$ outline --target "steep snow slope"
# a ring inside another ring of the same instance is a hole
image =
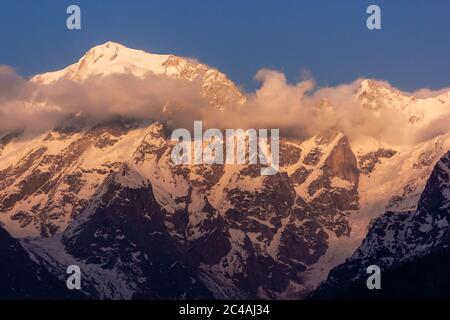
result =
[[[439,161],[435,166],[426,184],[425,189],[421,195],[417,209],[403,212],[387,212],[372,223],[368,234],[359,248],[345,263],[333,269],[328,279],[313,296],[318,297],[328,297],[335,296],[340,293],[349,294],[360,292],[364,296],[369,296],[362,291],[359,285],[366,275],[365,270],[369,265],[376,264],[388,275],[395,274],[404,282],[410,274],[428,273],[430,269],[436,269],[429,263],[441,257],[446,264],[448,260],[448,250],[450,243],[449,230],[450,208],[450,150]],[[422,277],[409,278],[409,284],[402,288],[393,288],[391,283],[387,283],[388,289],[387,295],[394,294],[398,297],[406,297],[410,294],[421,295],[417,290],[420,286],[425,287],[430,295],[433,284],[420,282]],[[414,267],[414,261],[419,261],[418,267]],[[448,290],[440,292],[448,296]],[[436,290],[443,287],[436,284]],[[447,279],[446,275],[441,275],[442,279]],[[428,269],[416,269],[420,266]],[[402,276],[401,271],[408,272]],[[440,279],[434,277],[435,281]],[[384,296],[380,294],[373,296]]]
[[[399,110],[409,116],[409,123],[418,126],[424,126],[428,125],[434,120],[449,113],[450,93],[449,91],[444,92],[437,95],[423,98],[419,98],[411,94],[405,93],[377,81],[367,79],[362,81],[359,89],[357,93],[357,98],[363,107],[370,109],[377,113],[384,108]]]
[[[415,209],[434,165],[445,152],[450,149],[450,135],[447,134],[412,147],[396,147],[391,145],[384,147],[378,144],[373,145],[372,151],[368,152],[366,143],[363,152],[356,146],[361,174],[358,191],[360,208],[347,218],[351,231],[349,237],[330,237],[329,242],[330,248],[317,264],[312,267],[311,276],[309,283],[312,289],[327,277],[332,268],[344,262],[359,247],[366,236],[371,222],[387,210],[398,212]],[[394,151],[393,146],[399,151]]]

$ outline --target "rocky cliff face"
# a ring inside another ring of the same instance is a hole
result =
[[[42,254],[36,245],[45,246],[62,236],[63,251],[80,263],[95,269],[92,279],[104,271],[120,274],[121,284],[92,284],[95,288],[91,294],[127,298],[140,296],[173,298],[190,297],[242,298],[300,296],[306,292],[303,275],[327,250],[329,232],[337,237],[348,236],[351,228],[346,218],[349,212],[358,208],[358,171],[356,159],[345,136],[339,133],[316,137],[302,145],[285,139],[281,144],[284,169],[276,176],[260,177],[258,167],[250,165],[225,166],[221,165],[174,166],[169,159],[173,145],[166,137],[164,125],[156,123],[148,125],[120,119],[62,135],[55,131],[42,138],[39,148],[32,142],[30,149],[18,163],[4,170],[2,209],[19,234],[50,237],[27,242],[31,251]],[[59,145],[56,155],[52,145],[56,140]],[[161,280],[161,288],[150,286]],[[106,293],[104,287],[117,286]],[[57,265],[64,265],[65,261],[57,261]],[[54,263],[43,257],[47,264]],[[179,276],[173,277],[174,269]],[[316,146],[308,150],[311,143]]]
[[[448,297],[450,292],[441,285],[437,285],[434,291],[427,281],[445,282],[448,277],[443,266],[447,265],[450,241],[449,234],[450,204],[450,151],[435,165],[423,192],[416,210],[404,212],[388,212],[376,219],[372,224],[367,236],[362,244],[354,254],[343,264],[332,270],[328,279],[317,291],[312,297],[330,297],[334,296],[351,297],[393,297],[397,298],[414,297],[442,297]],[[386,280],[387,290],[371,293],[364,289],[363,283],[366,276],[366,268],[371,265],[378,265],[387,276]],[[443,263],[440,267],[433,266],[433,263]],[[439,272],[427,276],[431,270]]]

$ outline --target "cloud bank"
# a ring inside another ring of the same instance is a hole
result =
[[[171,121],[174,127],[191,128],[195,120],[203,120],[206,127],[225,128],[279,128],[282,135],[300,138],[306,138],[330,129],[340,130],[352,138],[362,135],[393,143],[408,143],[419,139],[430,138],[448,130],[450,124],[449,117],[438,119],[430,130],[418,129],[409,123],[410,117],[400,109],[390,108],[381,108],[375,112],[362,106],[356,97],[362,80],[334,87],[318,88],[312,78],[290,84],[282,73],[273,70],[263,69],[257,73],[256,78],[261,84],[255,92],[246,94],[248,102],[244,105],[236,104],[226,105],[222,111],[211,105],[208,99],[201,94],[201,81],[187,81],[150,73],[141,78],[128,74],[119,74],[104,76],[94,76],[81,83],[63,79],[48,85],[30,82],[16,74],[13,69],[0,65],[0,132],[7,132],[23,128],[34,131],[51,129],[64,119],[73,114],[81,114],[89,118],[100,121],[109,117],[119,115],[133,118],[160,121]],[[413,94],[418,98],[433,97],[445,92],[423,89]],[[380,83],[387,88],[391,86],[387,83]]]

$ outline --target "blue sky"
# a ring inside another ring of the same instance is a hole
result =
[[[258,84],[252,79],[260,68],[273,68],[284,72],[290,81],[297,81],[302,73],[310,73],[320,86],[333,85],[351,81],[359,77],[368,77],[386,80],[399,88],[411,91],[423,87],[436,89],[450,86],[450,0],[394,0],[385,1],[369,0],[277,0],[213,0],[173,0],[169,1],[119,0],[102,1],[84,0],[2,0],[0,6],[0,63],[12,66],[22,75],[26,76],[62,68],[75,61],[92,46],[111,40],[133,47],[156,53],[169,53],[194,57],[225,72],[231,79],[248,90],[253,90]],[[65,12],[68,4],[78,4],[82,10],[82,31],[68,31],[65,26],[67,16]],[[382,10],[382,31],[369,31],[366,27],[366,7],[371,4],[378,4]]]

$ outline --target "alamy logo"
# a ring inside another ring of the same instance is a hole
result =
[[[183,164],[192,164],[196,165],[203,164],[260,164],[268,166],[260,169],[260,174],[265,176],[274,175],[279,171],[279,129],[270,129],[270,143],[267,129],[249,129],[245,130],[241,129],[225,129],[225,139],[221,130],[217,129],[208,129],[203,134],[203,125],[202,121],[194,121],[194,137],[193,141],[189,130],[185,129],[177,129],[173,131],[171,138],[172,142],[177,142],[171,153],[172,162],[176,165]]]
[[[371,274],[368,278],[366,282],[366,285],[369,290],[373,290],[375,289],[380,290],[381,288],[381,270],[379,266],[375,265],[370,265],[366,270],[367,274]]]
[[[69,276],[66,281],[67,288],[70,290],[81,290],[81,270],[79,266],[77,265],[71,265],[67,268],[66,273],[71,276]]]
[[[366,9],[367,14],[371,14],[370,15],[367,19],[366,24],[368,29],[371,30],[380,30],[381,28],[381,8],[377,5],[371,5]]]
[[[67,7],[66,13],[70,15],[67,19],[66,21],[66,25],[69,30],[81,30],[81,10],[79,6],[77,5],[69,5],[71,6]]]

